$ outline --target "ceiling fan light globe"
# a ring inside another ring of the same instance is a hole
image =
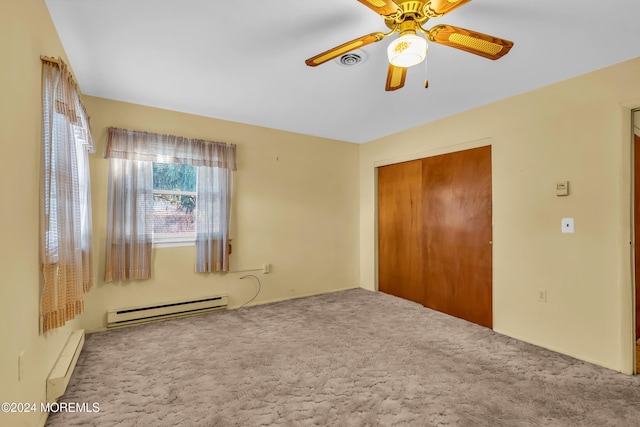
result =
[[[405,35],[397,38],[390,43],[387,50],[389,62],[394,66],[403,67],[410,67],[421,63],[426,57],[428,47],[426,39],[416,35]]]

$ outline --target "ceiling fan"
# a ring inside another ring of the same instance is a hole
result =
[[[389,66],[385,90],[390,92],[404,87],[407,68],[420,63],[427,57],[427,39],[432,42],[452,47],[490,59],[495,60],[507,54],[513,46],[513,42],[488,35],[449,25],[437,25],[426,31],[422,26],[431,18],[440,17],[470,1],[471,0],[425,0],[421,1],[385,0],[357,0],[382,16],[386,25],[391,31],[387,33],[375,32],[348,42],[321,53],[305,61],[308,66],[317,66],[351,51],[381,40],[395,33],[400,34],[388,47]],[[424,34],[427,38],[419,36],[418,32]],[[425,88],[429,82],[425,79]]]

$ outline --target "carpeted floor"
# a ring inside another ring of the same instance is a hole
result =
[[[68,389],[60,402],[99,404],[100,412],[61,412],[51,414],[46,426],[488,426],[640,426],[640,377],[628,376],[511,339],[484,328],[388,295],[356,289],[330,294],[98,333],[89,335]]]

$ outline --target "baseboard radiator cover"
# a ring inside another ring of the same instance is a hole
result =
[[[216,296],[205,297],[189,300],[176,301],[143,306],[123,308],[115,310],[109,310],[107,313],[107,328],[114,328],[175,318],[188,316],[215,311],[226,310],[228,306],[228,299],[227,295],[220,295]]]
[[[81,351],[84,344],[85,338],[84,330],[75,330],[70,335],[47,379],[46,388],[46,397],[49,404],[57,401],[59,397],[63,395],[67,387]]]

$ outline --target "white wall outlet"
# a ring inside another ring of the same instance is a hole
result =
[[[562,221],[562,233],[574,233],[574,218],[563,218]]]
[[[270,272],[270,265],[269,263],[265,263],[264,265],[263,263],[263,274],[271,273]]]
[[[547,291],[543,289],[537,291],[537,300],[540,302],[546,302],[547,300]]]

